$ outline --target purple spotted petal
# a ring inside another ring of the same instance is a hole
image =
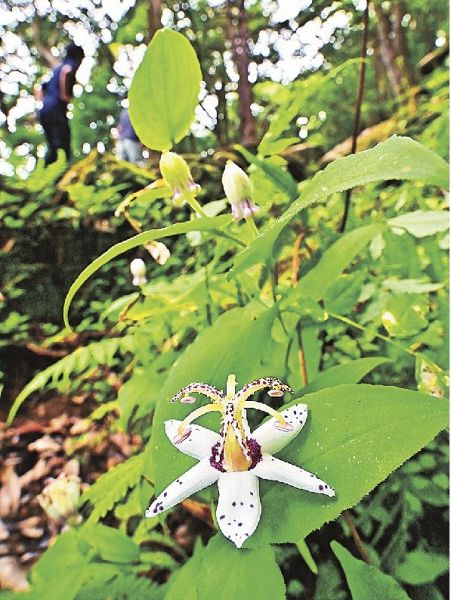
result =
[[[269,455],[264,455],[262,459],[253,470],[253,473],[260,478],[284,483],[293,487],[315,493],[324,494],[331,497],[335,496],[335,492],[333,488],[311,473],[305,470]]]
[[[303,404],[297,404],[281,411],[281,414],[293,429],[286,430],[278,427],[278,422],[275,418],[270,418],[253,432],[252,436],[260,445],[263,452],[270,454],[274,454],[280,451],[292,441],[299,433],[307,420],[308,412],[307,405]]]
[[[259,486],[257,477],[251,471],[241,471],[237,472],[229,472],[220,474],[218,482],[219,495],[216,516],[219,527],[224,536],[233,542],[240,549],[244,543],[254,532],[259,522],[261,513],[261,507],[259,495]]]
[[[146,511],[146,517],[153,517],[173,507],[190,496],[216,482],[220,474],[217,469],[211,467],[209,458],[205,458],[174,481],[158,496]]]
[[[189,424],[189,435],[178,441],[178,429],[181,423],[179,420],[167,420],[165,424],[166,435],[171,442],[180,451],[199,460],[211,456],[212,448],[219,440],[220,436],[216,433],[199,425]]]

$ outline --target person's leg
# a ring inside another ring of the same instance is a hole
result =
[[[47,114],[40,114],[40,122],[44,132],[45,140],[46,138],[47,149],[45,157],[45,164],[46,166],[56,161],[57,159],[57,148],[54,143],[54,138],[53,125]]]

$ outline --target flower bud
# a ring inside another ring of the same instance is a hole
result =
[[[260,208],[253,203],[251,198],[252,194],[252,187],[251,182],[247,174],[237,165],[231,161],[227,161],[222,178],[222,182],[226,196],[231,205],[233,214],[236,220],[252,217]]]
[[[132,260],[130,264],[130,271],[132,275],[133,279],[132,280],[132,284],[136,286],[141,286],[147,283],[146,272],[146,265],[142,259],[137,258]]]
[[[187,163],[181,156],[173,152],[164,152],[161,156],[159,165],[161,174],[168,185],[172,188],[173,196],[172,200],[176,206],[181,206],[184,202],[184,196],[188,193],[195,195],[200,191],[200,186],[194,183]]]
[[[51,520],[59,522],[66,521],[76,522],[77,518],[77,508],[80,495],[80,480],[78,476],[62,474],[58,478],[51,481],[37,497],[38,502]]]
[[[163,265],[166,263],[170,256],[170,251],[168,247],[164,243],[156,241],[153,241],[145,245],[145,247],[148,251],[152,257],[158,264]]]

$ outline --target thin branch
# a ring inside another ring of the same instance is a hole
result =
[[[367,551],[363,543],[349,511],[345,510],[342,514],[346,522],[350,529],[351,534],[353,538],[359,553],[362,559],[370,566],[371,562]]]
[[[364,25],[362,35],[360,56],[361,60],[359,74],[359,81],[355,104],[354,126],[353,131],[351,154],[355,154],[357,147],[357,139],[359,134],[360,126],[361,109],[363,98],[365,81],[366,65],[366,59],[368,39],[369,25],[369,2],[367,0],[363,16],[363,23]],[[342,221],[339,230],[341,233],[345,230],[350,207],[352,192],[352,187],[346,191],[344,212]]]

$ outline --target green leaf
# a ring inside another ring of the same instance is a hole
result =
[[[240,386],[254,378],[266,374],[262,369],[261,362],[265,356],[275,315],[275,307],[268,308],[256,302],[243,307],[231,309],[219,317],[212,326],[201,333],[174,364],[168,375],[155,413],[152,440],[149,446],[155,468],[154,474],[157,488],[161,490],[170,482],[192,465],[194,461],[174,448],[165,435],[164,422],[169,419],[183,419],[193,408],[180,403],[174,404],[169,402],[172,396],[186,385],[194,381],[200,381],[224,388],[229,373],[235,373]],[[210,419],[205,422],[219,428],[219,419],[214,416]]]
[[[133,79],[129,94],[130,118],[137,135],[145,145],[154,150],[166,151],[185,136],[193,120],[202,78],[199,62],[193,48],[186,38],[178,32],[168,29],[163,29],[156,32]]]
[[[93,508],[87,522],[94,523],[104,516],[119,501],[127,494],[128,489],[137,484],[143,472],[143,454],[139,454],[129,458],[100,476],[98,480],[82,494],[79,504],[81,506],[88,502]]]
[[[266,159],[262,159],[254,155],[241,145],[235,145],[236,149],[244,156],[249,163],[253,164],[265,174],[280,191],[287,195],[293,201],[297,196],[297,187],[296,182],[288,171],[286,171],[281,167],[270,162]]]
[[[438,577],[447,573],[449,565],[449,561],[447,556],[433,552],[429,551],[417,550],[413,551],[406,554],[405,559],[397,568],[395,572],[396,577],[402,581],[410,585],[422,585],[434,581]]]
[[[237,272],[243,271],[255,264],[266,261],[271,254],[275,243],[282,231],[300,211],[316,202],[324,201],[331,194],[372,182],[387,180],[417,179],[429,184],[448,187],[447,163],[433,152],[411,139],[404,137],[393,136],[373,148],[353,155],[338,159],[316,174],[306,185],[302,194],[279,219],[267,226],[251,245],[237,256],[234,267]]]
[[[399,337],[403,338],[415,335],[427,327],[428,323],[425,314],[429,309],[429,304],[427,300],[424,296],[413,294],[399,294],[389,299],[384,308],[381,317],[382,324],[391,336]]]
[[[285,600],[285,587],[283,578],[276,561],[271,546],[266,546],[258,549],[244,551],[238,550],[219,534],[211,539],[208,546],[195,555],[195,561],[192,565],[190,560],[180,571],[178,578],[170,588],[165,600],[176,600],[187,597],[191,600],[228,600],[242,598],[249,600]]]
[[[445,231],[449,230],[449,212],[444,210],[428,211],[418,210],[413,212],[401,215],[388,220],[389,227],[404,229],[413,236],[417,238],[421,238]]]
[[[54,600],[71,600],[75,597],[83,582],[84,571],[91,557],[89,552],[82,551],[79,545],[79,536],[76,530],[72,529],[58,537],[53,545],[48,548],[33,568],[31,574],[32,588],[31,597],[35,600],[46,600],[50,598]]]
[[[318,574],[318,569],[317,565],[315,561],[305,540],[303,539],[295,543],[298,549],[300,554],[307,565],[312,572],[316,575]]]
[[[97,523],[98,524],[87,524],[80,528],[79,533],[80,538],[84,540],[102,560],[126,564],[138,561],[140,552],[139,547],[133,540],[120,530]]]
[[[343,235],[326,250],[317,264],[301,278],[293,294],[299,298],[310,298],[318,301],[323,298],[329,288],[337,279],[343,271],[373,238],[386,227],[382,224],[373,224],[355,229]]]
[[[114,245],[88,265],[80,274],[71,286],[65,299],[63,310],[63,316],[64,322],[69,329],[70,327],[68,315],[71,303],[75,295],[82,285],[99,269],[110,261],[127,251],[151,241],[170,236],[183,234],[192,231],[201,231],[219,228],[231,221],[230,216],[225,215],[212,218],[201,218],[181,223],[177,223],[165,228],[150,230],[139,234],[129,239]]]
[[[351,592],[353,600],[388,600],[410,600],[407,594],[397,582],[394,578],[381,572],[376,566],[369,565],[353,556],[350,552],[337,542],[333,540],[331,547],[342,567],[346,577],[347,582]]]
[[[302,397],[302,401],[309,406],[309,418],[301,433],[279,456],[288,462],[299,465],[323,479],[336,490],[336,497],[331,499],[319,495],[301,491],[279,483],[261,482],[262,518],[258,528],[248,542],[252,546],[267,543],[296,542],[329,521],[335,519],[344,509],[354,506],[379,483],[406,460],[420,450],[440,431],[448,426],[447,404],[441,399],[412,391],[390,387],[360,384],[356,385],[341,385],[316,392]]]
[[[384,357],[368,357],[347,362],[333,367],[319,374],[307,387],[302,390],[303,394],[311,393],[318,390],[343,384],[348,384],[357,383],[370,372],[382,364],[389,362],[391,361]]]
[[[122,336],[124,337],[110,338],[97,341],[80,348],[51,365],[31,379],[16,398],[10,410],[6,424],[11,424],[24,401],[33,393],[48,386],[56,387],[64,383],[69,383],[70,378],[75,374],[79,374],[91,366],[96,366],[110,363],[115,353],[119,352],[123,353],[132,351],[134,341],[133,336]]]

